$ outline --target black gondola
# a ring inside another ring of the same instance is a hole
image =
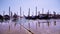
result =
[[[4,20],[10,20],[10,16],[8,15],[4,15]]]
[[[50,16],[46,14],[46,15],[39,16],[38,14],[38,19],[50,19],[52,17],[48,17]]]
[[[31,19],[31,16],[23,16],[27,19]]]
[[[0,15],[0,21],[3,21],[3,17],[4,16]]]
[[[19,18],[18,17],[15,13],[13,16],[13,21],[15,21]]]
[[[29,19],[34,20],[35,20],[39,17],[37,16],[25,16],[25,18],[31,20]]]
[[[52,18],[47,15],[38,16],[40,15],[36,16],[25,16],[26,19],[30,19],[34,20],[39,19],[48,19]]]

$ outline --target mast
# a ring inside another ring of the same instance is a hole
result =
[[[3,13],[3,17],[5,13],[5,12],[4,10]]]
[[[36,7],[36,17],[37,15],[37,5]]]
[[[10,15],[10,5],[9,7],[9,17]]]
[[[42,15],[44,11],[44,8],[42,8]]]
[[[54,16],[56,16],[56,12],[54,11],[53,10]]]
[[[30,16],[30,9],[29,7],[28,16]]]
[[[11,19],[13,15],[12,12],[11,10],[11,12]]]
[[[21,6],[20,8],[20,18],[21,16]]]
[[[38,11],[38,15],[40,15],[40,11]]]
[[[49,9],[47,13],[49,16]]]
[[[23,18],[24,16],[24,10],[23,12]]]
[[[32,12],[32,16],[34,16],[34,12]]]

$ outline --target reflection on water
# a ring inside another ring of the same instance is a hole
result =
[[[9,32],[10,30],[10,24],[9,26]]]
[[[38,20],[38,25],[40,28],[40,22]]]
[[[54,25],[56,26],[56,21],[54,21]]]
[[[2,24],[0,23],[0,30],[3,33],[4,30],[4,33],[8,34],[8,33],[6,33],[6,32],[8,32],[7,30],[9,30],[10,33],[14,33],[15,34],[15,33],[18,33],[18,34],[28,34],[28,33],[31,33],[31,34],[33,33],[33,34],[60,34],[60,19],[56,19],[56,20],[55,19],[51,19],[51,20],[26,20],[26,19],[22,19],[21,20],[19,19],[20,20],[12,21],[11,19],[10,21],[5,21]],[[28,31],[28,33],[26,33]],[[26,31],[26,30],[28,30]],[[5,32],[5,31],[7,31]],[[8,22],[9,22],[9,23]]]
[[[28,23],[29,31],[30,29],[30,23]]]
[[[49,28],[50,23],[48,22],[47,23]]]

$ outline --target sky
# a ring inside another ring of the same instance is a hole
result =
[[[20,6],[22,10],[21,14],[22,13],[23,16],[23,12],[24,10],[24,14],[27,15],[28,15],[28,14],[29,9],[28,11],[29,7],[30,9],[30,15],[35,15],[35,8],[37,5],[37,11],[40,11],[41,14],[42,12],[42,8],[44,8],[44,12],[43,13],[47,13],[49,9],[49,12],[52,14],[54,10],[57,14],[60,14],[60,0],[0,0],[0,14],[4,15],[3,14],[3,11],[5,11],[5,14],[8,14],[9,10],[9,5],[11,7],[11,11],[14,13],[18,13],[19,16],[20,12]]]

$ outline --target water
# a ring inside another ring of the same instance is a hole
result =
[[[28,20],[21,18],[23,19],[20,19],[16,21],[12,21],[12,20],[1,23],[0,24],[0,33],[3,34],[60,34],[60,19],[56,19],[44,20],[37,20],[39,19],[35,20]]]

